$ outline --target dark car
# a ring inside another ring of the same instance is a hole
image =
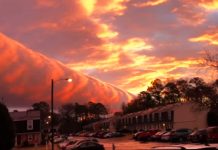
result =
[[[180,129],[174,130],[175,131],[171,133],[171,136],[170,141],[175,142],[180,142],[187,141],[189,133],[190,135],[192,131],[192,130],[184,128]]]
[[[146,141],[151,139],[151,135],[152,136],[158,132],[158,130],[150,130],[148,131],[147,131],[139,133],[137,137],[136,138],[137,140],[142,141]]]
[[[197,142],[202,143],[204,142],[204,137],[203,139],[204,134],[206,131],[206,129],[201,129],[199,130],[194,131],[188,136],[188,140],[194,143],[196,142],[197,144]]]
[[[78,144],[76,144],[73,148],[72,146],[71,150],[105,150],[103,145],[96,142],[90,141],[84,141],[86,142],[82,142]]]
[[[104,138],[104,135],[108,133],[108,131],[100,131],[102,132],[98,132],[96,136],[98,138]]]
[[[207,135],[208,133],[207,137],[208,135],[208,141],[211,142],[218,142],[218,126],[214,126],[212,127],[208,127],[207,130]]]

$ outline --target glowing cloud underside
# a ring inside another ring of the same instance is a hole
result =
[[[61,63],[47,57],[39,53],[34,52],[21,44],[15,41],[10,39],[2,34],[0,34],[0,80],[1,96],[3,96],[7,105],[12,106],[12,107],[17,106],[21,107],[28,106],[37,101],[43,100],[49,102],[50,98],[51,79],[59,79],[69,77],[73,79],[73,82],[70,83],[62,81],[55,81],[55,105],[58,106],[63,103],[72,102],[76,102],[85,103],[89,101],[101,102],[109,106],[112,110],[116,110],[120,108],[120,103],[128,101],[132,99],[132,95],[109,84],[105,83],[93,78],[80,73],[68,68]]]

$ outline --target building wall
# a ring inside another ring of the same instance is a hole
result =
[[[108,128],[112,131],[116,130],[117,129],[128,129],[132,131],[137,130],[144,129],[142,130],[156,129],[161,130],[174,129],[185,128],[194,129],[198,128],[198,129],[207,127],[207,110],[199,111],[196,110],[193,104],[189,103],[178,103],[174,104],[170,104],[166,106],[159,107],[152,109],[150,109],[143,111],[128,114],[118,117],[114,117],[106,120],[93,123],[92,125],[88,125],[87,127],[93,126],[94,131],[98,131],[96,130],[101,129],[104,127]],[[104,126],[105,124],[111,126]]]
[[[174,115],[174,129],[183,128],[197,129],[206,128],[207,126],[207,115],[208,111],[207,110],[203,110],[201,111],[197,110],[195,105],[188,103],[186,104],[180,104],[175,106],[174,109],[175,114]]]
[[[29,143],[28,144],[33,146],[34,145],[40,145],[41,143],[41,133],[24,133],[20,134],[17,134],[16,137],[16,146],[18,147],[25,146],[25,143]]]

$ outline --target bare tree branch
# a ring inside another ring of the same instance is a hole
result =
[[[211,67],[216,69],[217,71],[218,69],[218,50],[214,51],[216,50],[212,51],[205,51],[205,57],[202,59],[204,59],[203,62],[204,64]]]

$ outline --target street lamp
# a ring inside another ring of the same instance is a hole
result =
[[[52,150],[54,150],[54,81],[59,81],[64,80],[70,82],[72,82],[72,79],[70,78],[64,78],[66,79],[61,79],[57,80],[51,79],[51,130],[52,136],[51,140],[52,146]]]

